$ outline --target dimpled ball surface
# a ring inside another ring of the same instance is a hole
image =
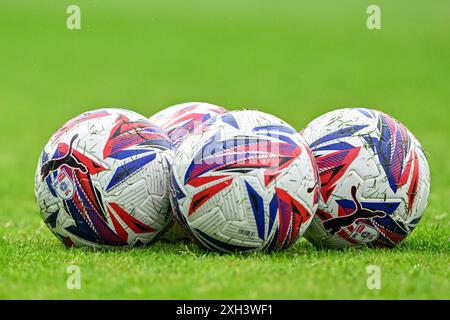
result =
[[[426,207],[430,189],[430,174],[427,159],[419,142],[407,128],[399,122],[383,112],[361,108],[349,108],[330,112],[312,121],[302,132],[316,159],[320,176],[321,192],[318,211],[305,237],[316,245],[340,248],[355,245],[365,245],[385,247],[393,247],[411,233],[419,222]]]
[[[219,106],[203,102],[188,102],[171,106],[164,109],[149,118],[149,120],[158,125],[165,131],[174,144],[175,147],[179,146],[180,144],[187,136],[195,131],[195,129],[199,129],[211,118],[224,113],[226,110]]]
[[[310,224],[317,207],[318,187],[315,163],[304,139],[288,124],[272,115],[251,110],[229,112],[217,117],[209,122],[209,127],[200,134],[187,137],[177,150],[175,156],[171,184],[173,189],[172,204],[176,216],[201,244],[210,249],[224,252],[237,251],[258,251],[286,249],[296,242]]]
[[[55,235],[68,246],[108,247],[123,246],[136,246],[150,243],[172,220],[172,215],[169,209],[169,170],[173,157],[172,144],[166,135],[160,128],[154,125],[143,116],[127,110],[109,108],[87,112],[69,121],[53,135],[43,150],[38,163],[35,180],[35,192],[43,220]]]
[[[222,114],[227,111],[219,106],[203,102],[187,102],[174,105],[166,108],[153,115],[149,120],[161,127],[167,134],[173,143],[176,149],[186,137],[197,132],[201,132],[208,121],[218,115]],[[190,234],[179,223],[174,223],[162,236],[163,240],[176,241],[183,239],[190,239]]]

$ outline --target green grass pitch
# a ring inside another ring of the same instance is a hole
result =
[[[306,299],[450,298],[450,124],[450,7],[447,0],[428,1],[309,1],[205,1],[105,1],[75,0],[81,9],[81,30],[68,30],[66,7],[75,1],[59,0],[23,1],[1,0],[0,8],[0,298],[60,298],[64,299],[101,298],[164,298],[213,299],[219,298]],[[122,106],[149,116],[162,108],[176,103],[197,100],[211,102],[230,108],[248,107],[275,114],[299,129],[319,115],[336,107],[355,106],[376,107],[398,118],[415,134],[428,154],[432,176],[432,191],[424,218],[409,238],[393,250],[350,249],[340,251],[316,249],[303,239],[289,251],[270,254],[233,255],[208,254],[194,244],[157,242],[150,248],[106,252],[64,248],[41,221],[34,196],[34,173],[40,151],[50,136],[62,123],[85,110],[103,106]],[[374,2],[381,7],[382,30],[368,30],[366,8]],[[381,290],[369,290],[366,285],[369,264],[381,267]],[[81,290],[67,290],[68,265],[78,265],[81,271]]]

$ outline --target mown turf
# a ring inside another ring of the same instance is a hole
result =
[[[312,1],[308,4],[297,1],[143,1],[76,1],[82,11],[82,30],[70,31],[65,27],[66,7],[74,1],[2,1],[0,9],[0,298],[207,298],[357,298],[450,298],[450,167],[449,128],[450,74],[450,7],[447,1],[376,1],[382,7],[382,31],[369,31],[366,27],[366,8],[373,1]],[[412,235],[395,250],[354,249],[339,251],[315,249],[304,240],[287,252],[273,254],[233,255],[207,254],[193,244],[156,243],[152,248],[101,252],[64,249],[40,221],[33,193],[34,170],[39,153],[49,137],[63,122],[83,111],[101,106],[122,106],[149,115],[168,105],[193,100],[209,101],[229,108],[251,107],[275,114],[299,129],[315,117],[336,107],[361,105],[381,109],[399,119],[415,133],[428,153],[432,174],[432,191],[428,208],[422,221]],[[67,266],[73,264],[81,267],[81,290],[66,289]],[[368,265],[378,265],[381,269],[381,290],[369,290],[366,285]]]

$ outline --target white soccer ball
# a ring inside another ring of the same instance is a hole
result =
[[[201,134],[191,135],[181,143],[175,154],[171,184],[173,191],[171,202],[176,215],[199,242],[209,249],[226,252],[235,251],[256,251],[285,249],[292,245],[303,234],[310,223],[317,208],[318,188],[317,170],[314,160],[304,139],[290,126],[274,116],[256,111],[246,110],[228,112],[211,120]]]
[[[316,159],[321,183],[321,197],[318,211],[305,237],[316,245],[338,248],[354,245],[363,245],[391,247],[397,244],[413,231],[425,211],[430,190],[430,174],[427,159],[418,140],[401,123],[382,112],[361,108],[335,110],[326,114],[311,122],[302,132]]]
[[[188,102],[171,106],[164,109],[149,118],[149,120],[162,128],[173,142],[175,148],[180,145],[183,140],[189,135],[202,131],[206,123],[212,118],[225,112],[225,109],[216,105],[202,102]],[[182,227],[179,223],[175,223],[162,235],[162,239],[170,241],[176,241],[182,239],[189,239],[189,232]]]
[[[162,128],[167,134],[176,148],[188,135],[189,135],[197,129],[201,130],[205,122],[206,122],[210,119],[227,111],[223,108],[212,104],[201,102],[188,102],[171,106],[162,110],[148,119]]]
[[[110,247],[127,245],[132,246],[148,244],[172,221],[172,215],[169,205],[169,169],[173,158],[172,143],[161,129],[137,113],[120,109],[100,109],[85,113],[69,121],[51,137],[44,149],[38,163],[35,180],[35,192],[43,219],[52,232],[68,246]]]

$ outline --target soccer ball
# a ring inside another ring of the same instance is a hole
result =
[[[337,110],[326,114],[311,122],[302,132],[316,159],[320,177],[321,189],[321,197],[318,211],[305,236],[309,240],[316,245],[338,248],[355,245],[363,245],[391,247],[403,240],[417,225],[426,207],[430,189],[430,173],[426,157],[419,142],[401,123],[384,113],[369,109],[356,108]]]
[[[69,121],[53,135],[45,147],[39,160],[35,178],[35,191],[43,220],[53,233],[67,246],[111,247],[120,246],[136,246],[150,243],[172,220],[172,215],[169,205],[169,172],[173,157],[173,145],[165,133],[142,116],[136,113],[120,109],[101,109],[85,113]]]
[[[278,118],[258,111],[245,110],[228,112],[211,119],[207,124],[208,128],[200,134],[188,136],[176,150],[171,175],[172,196],[171,201],[176,216],[201,244],[210,249],[224,252],[237,251],[268,251],[288,248],[302,235],[310,223],[317,208],[318,192],[318,177],[315,162],[305,141],[293,128]]]
[[[186,136],[192,133],[197,129],[201,130],[205,122],[211,118],[218,115],[222,114],[227,111],[221,107],[207,103],[197,102],[190,102],[186,103],[178,104],[167,108],[157,113],[148,119],[162,128],[167,134],[173,143],[175,147],[179,146]]]
[[[207,103],[199,102],[188,102],[168,107],[149,118],[149,120],[162,128],[167,134],[176,147],[189,135],[197,132],[201,132],[205,126],[205,123],[210,119],[218,115],[222,114],[227,111],[221,107]],[[170,241],[176,241],[182,239],[189,239],[189,232],[184,229],[179,223],[175,223],[162,235],[162,239]]]

